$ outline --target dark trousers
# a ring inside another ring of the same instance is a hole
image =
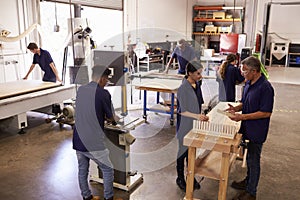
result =
[[[185,158],[187,163],[188,159],[188,149],[187,147],[183,145],[183,140],[179,139],[178,142],[178,147],[177,160],[177,164],[176,168],[177,170],[177,174],[178,178],[184,178],[182,179],[186,178],[184,176],[184,166]]]
[[[252,195],[256,196],[257,188],[260,176],[260,161],[262,149],[263,144],[258,144],[250,142],[248,144],[247,164],[247,176],[246,178],[247,182],[247,186],[246,190]]]

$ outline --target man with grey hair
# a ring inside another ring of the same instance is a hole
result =
[[[251,56],[242,61],[242,75],[245,77],[246,81],[245,87],[243,91],[242,99],[240,104],[236,106],[229,105],[228,111],[232,113],[229,119],[236,121],[241,121],[241,126],[239,132],[243,134],[243,140],[248,140],[247,149],[248,149],[247,160],[247,175],[245,179],[239,182],[234,181],[231,186],[236,189],[244,190],[236,196],[233,200],[255,200],[256,198],[257,188],[260,176],[260,161],[263,144],[266,140],[269,128],[271,114],[273,109],[274,99],[274,89],[267,79],[261,73],[260,62],[256,57]],[[242,114],[236,113],[242,110]]]
[[[171,64],[175,58],[178,60],[179,67],[178,72],[178,74],[182,74],[185,75],[186,73],[186,65],[191,61],[196,60],[196,55],[195,51],[192,46],[191,47],[185,39],[180,39],[177,46],[174,50],[169,61],[166,66],[165,73],[168,73],[169,68]]]

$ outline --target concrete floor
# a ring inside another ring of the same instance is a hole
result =
[[[48,124],[44,123],[48,115],[32,112],[28,112],[28,126],[26,134],[22,135],[17,134],[17,129],[13,127],[11,118],[0,121],[0,199],[7,200],[41,200],[58,200],[62,199],[71,200],[81,200],[77,177],[77,163],[75,152],[72,148],[72,129],[67,124],[62,128],[54,122]],[[257,200],[295,200],[300,198],[300,122],[300,111],[299,106],[300,102],[299,83],[300,69],[292,68],[269,68],[270,79],[275,89],[275,101],[274,112],[271,119],[270,131],[262,152],[261,177],[258,189]],[[175,136],[175,127],[169,125],[168,115],[149,113],[148,119],[149,123],[143,124],[131,132],[137,139],[131,147],[131,167],[144,174],[144,182],[134,190],[129,193],[115,188],[115,197],[121,197],[125,200],[176,200],[183,199],[185,193],[176,186],[175,180],[176,176],[175,161],[177,146]],[[218,181],[205,178],[201,183],[202,189],[194,192],[194,197],[203,200],[217,200],[218,186]],[[245,174],[245,169],[241,168],[241,162],[237,160],[230,173],[229,182],[242,179]],[[102,197],[102,184],[91,182],[93,193]],[[142,114],[142,110],[131,110],[128,115],[139,118]],[[227,199],[230,199],[238,192],[228,186]],[[207,90],[203,88],[207,100]]]

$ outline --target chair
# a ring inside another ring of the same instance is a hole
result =
[[[149,57],[146,53],[146,47],[142,42],[138,42],[136,46],[133,51],[134,51],[137,57],[137,71],[139,74],[140,68],[140,59],[144,58],[145,56],[147,60],[147,71],[149,71]]]

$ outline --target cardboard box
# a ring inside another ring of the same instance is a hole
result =
[[[227,26],[229,27],[218,27],[218,33],[230,33],[232,29],[232,26]]]
[[[217,31],[218,27],[210,26],[206,25],[205,28],[205,33],[217,33]]]
[[[204,57],[213,57],[215,52],[215,50],[213,49],[204,49]]]
[[[214,12],[213,15],[213,19],[225,19],[225,12]]]

